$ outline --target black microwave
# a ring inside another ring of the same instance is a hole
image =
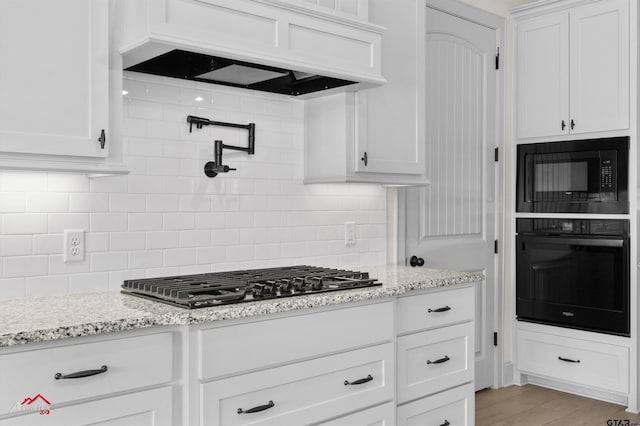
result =
[[[525,144],[517,145],[517,212],[564,213],[629,213],[628,186],[628,177],[629,137],[610,138]]]

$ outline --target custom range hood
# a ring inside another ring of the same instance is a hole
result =
[[[381,45],[384,28],[367,22],[367,2],[363,0],[343,0],[334,4],[352,4],[345,10],[332,10],[301,0],[121,0],[118,4],[122,18],[122,39],[120,46],[125,70],[303,97],[316,97],[342,87],[358,89],[380,85],[386,82],[381,73]]]

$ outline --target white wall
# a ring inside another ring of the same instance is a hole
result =
[[[137,74],[126,72],[124,86],[129,92],[124,101],[124,159],[131,169],[130,175],[104,178],[90,178],[85,175],[38,172],[0,171],[0,299],[82,291],[117,289],[126,278],[157,276],[297,264],[342,267],[384,263],[386,259],[386,194],[383,187],[372,185],[303,185],[303,102],[289,97]],[[213,141],[218,138],[231,145],[246,146],[246,131],[209,126],[189,133],[186,117],[189,113],[219,121],[256,122],[256,151],[255,156],[224,150],[224,163],[239,170],[210,179],[202,172],[204,163],[213,159]],[[63,230],[75,228],[86,229],[87,256],[84,262],[62,263]],[[357,222],[357,245],[348,247],[344,245],[343,224],[346,220]]]

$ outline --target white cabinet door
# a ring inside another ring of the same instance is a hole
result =
[[[383,70],[387,85],[358,92],[358,123],[356,145],[356,172],[411,174],[424,175],[425,171],[424,142],[424,101],[425,97],[424,88],[424,24],[415,17],[423,12],[422,3],[410,1],[400,2],[390,2],[386,0],[375,0],[370,5],[370,19],[388,28],[382,42]]]
[[[108,120],[108,0],[3,0],[0,4],[0,119],[0,152],[97,157],[107,157],[108,143],[103,149],[99,140],[103,129],[107,132]]]
[[[60,425],[71,426],[160,426],[169,426],[174,424],[172,417],[172,387],[164,387],[156,389],[83,403],[76,405],[66,406],[58,408],[54,404],[48,408],[43,406],[41,410],[34,410],[28,414],[0,421],[0,426],[56,426]]]
[[[519,138],[528,138],[560,135],[569,133],[569,45],[569,18],[567,12],[518,24],[517,37],[517,120]]]
[[[475,407],[473,384],[467,384],[432,396],[399,406],[397,410],[397,426],[436,426],[449,425],[472,426],[474,423]]]
[[[570,77],[571,133],[585,133],[597,131],[624,129],[629,127],[629,5],[627,0],[603,1],[571,11],[570,18]]]

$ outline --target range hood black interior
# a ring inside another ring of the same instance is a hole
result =
[[[130,67],[125,70],[156,75],[230,86],[288,95],[297,96],[348,85],[356,82],[313,74],[260,65],[176,49]]]

